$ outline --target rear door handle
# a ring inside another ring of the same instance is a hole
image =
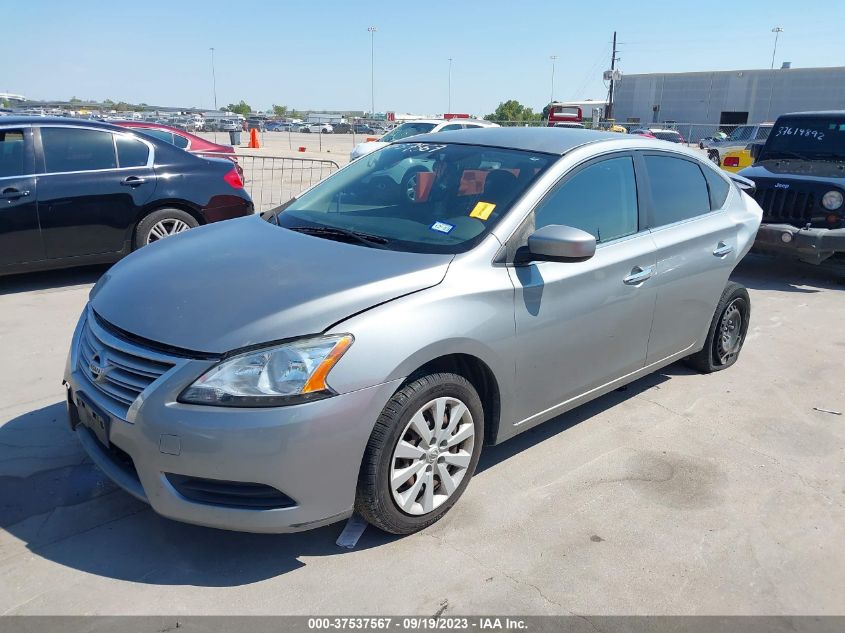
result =
[[[128,186],[132,187],[141,185],[146,183],[148,179],[144,178],[135,176],[129,176],[122,180],[120,184],[124,186]]]
[[[722,257],[731,253],[734,249],[734,247],[725,243],[724,241],[720,241],[717,246],[713,252],[713,256]]]
[[[629,275],[622,279],[626,285],[638,285],[651,277],[654,270],[654,266],[648,266],[644,268],[637,266],[635,266]]]
[[[0,192],[0,198],[4,199],[11,200],[17,199],[22,197],[26,197],[30,195],[30,190],[20,190],[10,187],[9,187]]]

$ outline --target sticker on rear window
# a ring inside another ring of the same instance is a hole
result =
[[[489,218],[496,206],[494,203],[478,202],[470,213],[468,217],[476,218],[485,221]]]
[[[454,225],[449,224],[445,222],[437,221],[430,226],[430,229],[436,231],[447,234],[451,232],[454,228]]]

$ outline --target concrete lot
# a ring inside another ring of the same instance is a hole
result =
[[[845,412],[845,284],[829,272],[749,256],[734,276],[752,290],[752,324],[743,357],[730,371],[702,377],[677,364],[483,453],[480,469],[463,498],[445,519],[420,534],[394,539],[370,527],[352,552],[334,545],[342,524],[299,535],[247,535],[182,525],[163,519],[106,480],[84,455],[65,423],[61,376],[71,331],[101,268],[0,278],[0,614],[342,614],[346,613],[729,614],[845,614],[845,416],[813,409]]]

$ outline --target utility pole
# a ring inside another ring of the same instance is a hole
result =
[[[214,109],[216,110],[218,109],[216,87],[216,79],[214,57],[214,53],[215,49],[212,47],[210,48],[211,54],[211,63],[212,69],[213,87]]]
[[[615,64],[617,60],[617,32],[614,31],[613,36],[611,66],[611,76],[609,85],[608,104],[605,113],[605,119],[612,119],[614,87],[613,71],[615,70]]]
[[[554,103],[554,89],[555,67],[555,63],[558,58],[558,55],[550,55],[550,59],[552,63],[551,82],[551,86],[550,103]]]
[[[367,29],[371,36],[371,108],[370,117],[373,118],[375,113],[374,102],[374,33],[377,32],[377,28],[375,26],[371,26]]]
[[[452,70],[452,66],[453,58],[448,58],[449,63],[448,82],[448,107],[447,112],[450,113],[452,112],[451,105],[451,86]]]

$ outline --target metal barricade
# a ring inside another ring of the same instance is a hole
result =
[[[340,168],[337,162],[331,160],[270,156],[251,154],[238,154],[237,159],[243,170],[245,188],[253,200],[256,211],[264,211],[284,203],[336,171]]]

